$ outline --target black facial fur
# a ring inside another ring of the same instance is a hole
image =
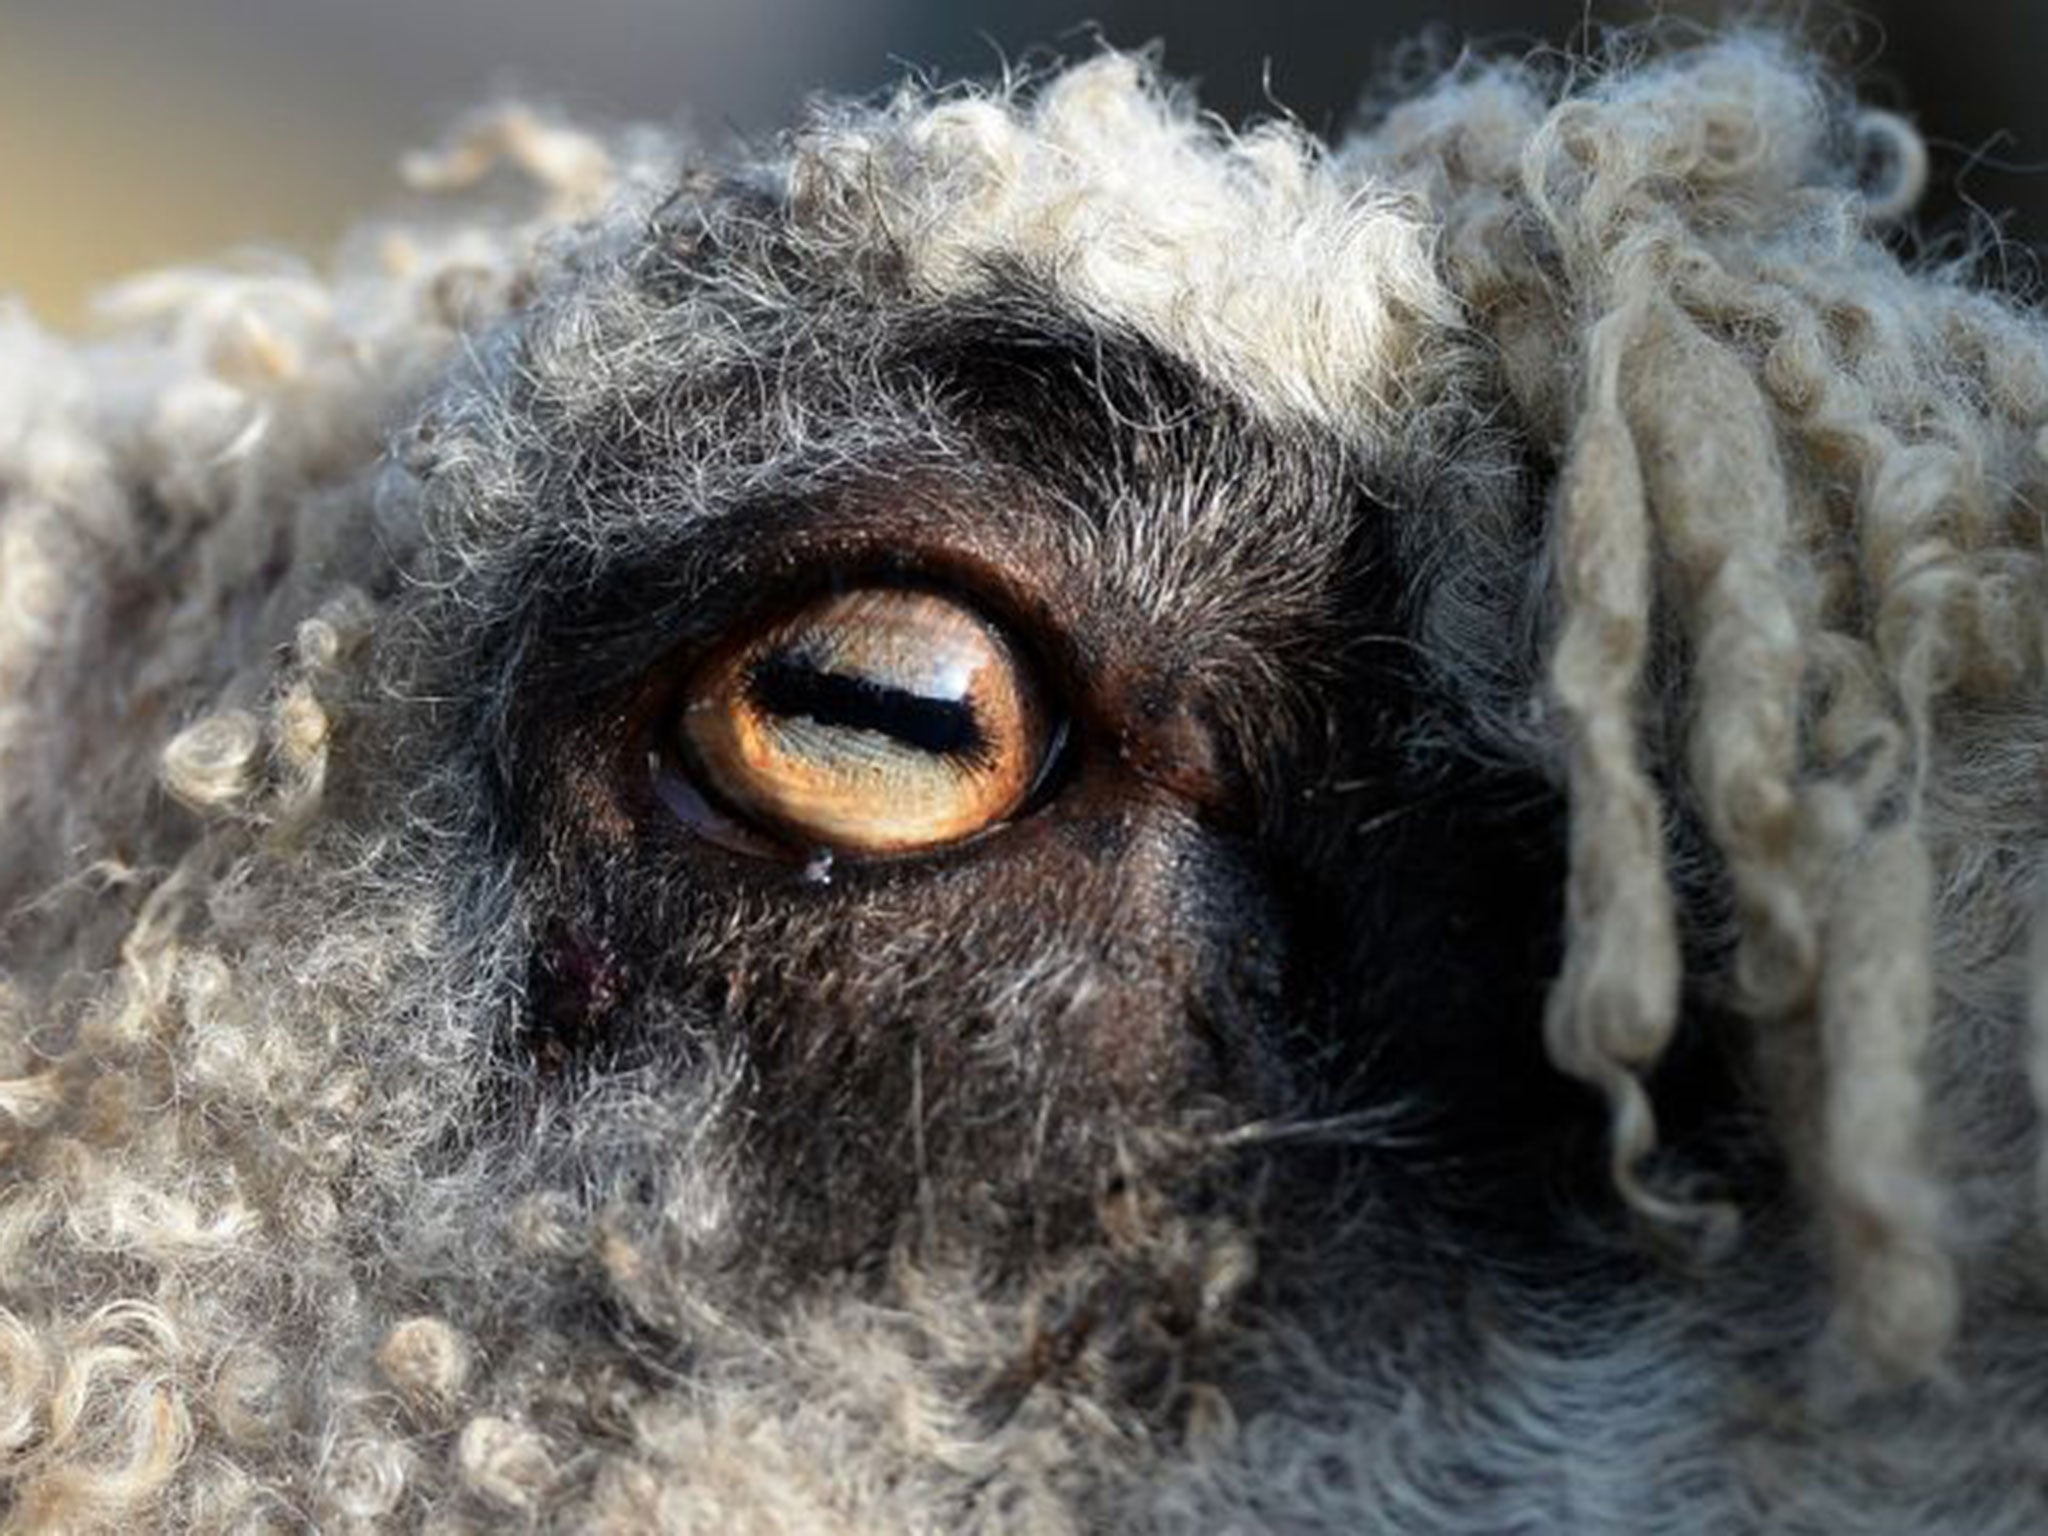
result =
[[[781,1268],[874,1263],[915,1224],[999,1257],[1094,1240],[1094,1208],[1133,1168],[1202,1201],[1241,1160],[1204,1150],[1249,1123],[1398,1126],[1398,1136],[1337,1131],[1255,1154],[1256,1183],[1358,1191],[1359,1201],[1511,1228],[1527,1224],[1503,1184],[1597,1187],[1595,1106],[1545,1067],[1537,1022],[1558,931],[1562,818],[1553,788],[1470,747],[1416,636],[1431,593],[1403,568],[1399,529],[1428,465],[1361,466],[1313,430],[1256,423],[1194,376],[1128,338],[1080,328],[1021,285],[1011,297],[963,310],[891,316],[865,381],[812,378],[814,421],[859,443],[824,467],[782,466],[789,492],[752,505],[675,505],[690,441],[662,449],[634,410],[631,437],[599,446],[619,535],[570,588],[535,594],[508,689],[504,795],[530,905],[545,918],[531,1014],[508,1059],[548,1067],[541,1098],[615,1071],[664,1072],[708,1049],[737,1048],[748,1064],[750,1144],[776,1184],[758,1239]],[[692,656],[763,612],[872,573],[948,583],[995,614],[1039,657],[1075,733],[1064,779],[1023,822],[963,847],[874,864],[841,861],[817,884],[795,866],[701,843],[646,791],[647,739]],[[682,420],[699,385],[681,379],[667,408]]]

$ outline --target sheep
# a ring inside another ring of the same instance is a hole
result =
[[[1927,173],[1918,138],[1779,37],[1743,34],[1586,60],[1466,60],[1326,146],[1288,122],[1222,128],[1138,56],[1109,52],[1040,78],[820,104],[776,147],[722,156],[651,130],[600,137],[518,106],[478,114],[406,170],[422,201],[352,237],[329,271],[278,258],[154,273],[117,289],[97,340],[0,313],[0,1504],[10,1529],[861,1531],[2036,1531],[2048,1516],[2036,1445],[2048,974],[2041,501],[2048,492],[2048,329],[2027,303],[1887,243]],[[821,822],[811,786],[829,781],[858,814]]]

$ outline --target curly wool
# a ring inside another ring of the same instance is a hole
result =
[[[504,869],[480,868],[451,905],[439,863],[483,814],[407,713],[437,680],[405,647],[436,632],[408,604],[516,577],[531,540],[511,512],[520,390],[573,418],[662,366],[771,370],[714,308],[782,303],[767,289],[722,292],[670,334],[579,294],[628,270],[654,212],[701,199],[710,246],[768,238],[748,211],[713,208],[711,171],[655,135],[609,144],[513,109],[479,117],[411,174],[455,205],[359,234],[329,278],[286,263],[159,274],[110,296],[108,339],[68,344],[10,312],[0,331],[0,1468],[11,1529],[501,1527],[510,1518],[594,1530],[1066,1530],[1097,1524],[1460,1527],[1459,1427],[1425,1415],[1288,1432],[1192,1383],[1182,1443],[1114,1407],[1115,1357],[1087,1355],[1091,1390],[1029,1397],[995,1425],[958,1390],[1002,1336],[1053,1334],[1059,1279],[1027,1303],[986,1295],[968,1265],[902,1274],[896,1301],[814,1296],[771,1330],[695,1275],[723,1264],[746,1177],[717,1138],[740,1069],[724,1059],[512,1148],[471,1124],[469,1106],[498,1085],[472,1000],[515,995],[527,936]],[[1042,276],[1075,310],[1135,334],[1276,422],[1311,420],[1355,444],[1442,431],[1492,394],[1558,476],[1546,559],[1533,568],[1484,495],[1462,525],[1422,530],[1480,573],[1426,615],[1442,671],[1483,707],[1496,749],[1556,767],[1572,807],[1564,960],[1543,1025],[1551,1061],[1607,1095],[1614,1177],[1653,1224],[1720,1220],[1659,1173],[1652,1083],[1694,994],[1753,1026],[1758,1076],[1832,1268],[1842,1379],[1916,1380],[1947,1368],[2024,1401],[1957,1338],[1965,1298],[2011,1290],[2034,1219],[2035,1117],[2048,1103],[2041,498],[2048,471],[2048,330],[1956,272],[1902,266],[1873,230],[1906,196],[1858,184],[1855,107],[1771,40],[1745,39],[1562,79],[1532,65],[1463,68],[1327,151],[1289,127],[1230,136],[1114,54],[1019,90],[820,109],[780,156],[723,173],[780,201],[783,235],[851,286],[818,302],[860,307],[885,280],[926,298],[975,293],[1006,262]],[[1697,1341],[1741,1315],[1693,1298],[1612,1322],[1598,1349],[1526,1347],[1503,1392],[1469,1404],[1527,1518],[1585,1530],[1724,1528],[1759,1510],[1673,1437],[1669,1490],[1536,1492],[1560,1447],[1623,1456],[1606,1404],[1670,1421],[1722,1390]],[[575,1337],[551,1293],[601,1283],[634,1325],[693,1338],[692,1381],[658,1391],[626,1369],[628,1345]],[[1230,1233],[1162,1224],[1133,1249],[1220,1314],[1246,1275]],[[685,1173],[650,1212],[579,1188],[574,1171],[662,1144]],[[1487,605],[1506,585],[1548,584],[1547,686],[1534,693]],[[1839,1529],[1861,1470],[1837,1455],[1779,1513]],[[1935,1466],[1965,1442],[1910,1415],[1881,1425]],[[465,194],[506,159],[540,192],[512,210]],[[757,473],[735,447],[699,462],[705,482]],[[1904,184],[1920,173],[1895,120],[1880,120]],[[2019,1503],[1972,1528],[2027,1528]],[[1471,483],[1506,472],[1480,447]]]
[[[2038,431],[2048,396],[2038,321],[1968,287],[1961,274],[1904,270],[1868,231],[1873,199],[1840,173],[1851,116],[1770,49],[1733,48],[1625,73],[1554,106],[1516,73],[1489,73],[1397,111],[1356,153],[1429,176],[1432,204],[1444,210],[1446,274],[1478,323],[1500,334],[1510,383],[1529,421],[1552,424],[1563,467],[1555,533],[1562,620],[1551,665],[1551,691],[1565,727],[1574,808],[1568,954],[1545,1028],[1554,1060],[1609,1093],[1617,1176],[1627,1181],[1655,1135],[1641,1083],[1677,1027],[1680,965],[1661,798],[1649,774],[1638,705],[1657,625],[1670,625],[1685,650],[1682,685],[1659,688],[1656,728],[1682,740],[1687,793],[1730,880],[1738,939],[1730,981],[1743,1013],[1766,1026],[1775,1073],[1799,1086],[1783,1114],[1831,1232],[1846,1321],[1877,1358],[1908,1371],[1932,1367],[1956,1323],[1955,1243],[1930,1142],[1935,904],[1970,900],[1950,882],[1993,879],[1966,826],[2026,824],[2039,787],[2027,777],[1979,787],[1973,803],[1943,805],[1936,711],[1952,699],[2001,710],[2019,740],[2036,724],[2041,657]],[[1637,1186],[1637,1203],[1673,1220],[1689,1215]],[[2021,901],[2025,867],[1985,901]],[[2031,865],[2030,837],[2008,855]]]

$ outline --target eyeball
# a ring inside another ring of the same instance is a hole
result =
[[[1055,743],[1047,708],[1032,670],[1000,628],[963,603],[933,592],[901,587],[865,587],[834,593],[711,656],[689,677],[673,726],[674,745],[712,798],[786,843],[854,855],[900,854],[954,843],[1001,824],[1026,801],[1043,774]]]

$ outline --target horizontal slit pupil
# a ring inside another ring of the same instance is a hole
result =
[[[975,757],[987,748],[974,708],[967,701],[927,697],[859,676],[826,671],[786,655],[766,659],[748,671],[749,690],[756,705],[767,714],[785,718],[808,717],[821,726],[873,731],[929,754],[948,757]]]

